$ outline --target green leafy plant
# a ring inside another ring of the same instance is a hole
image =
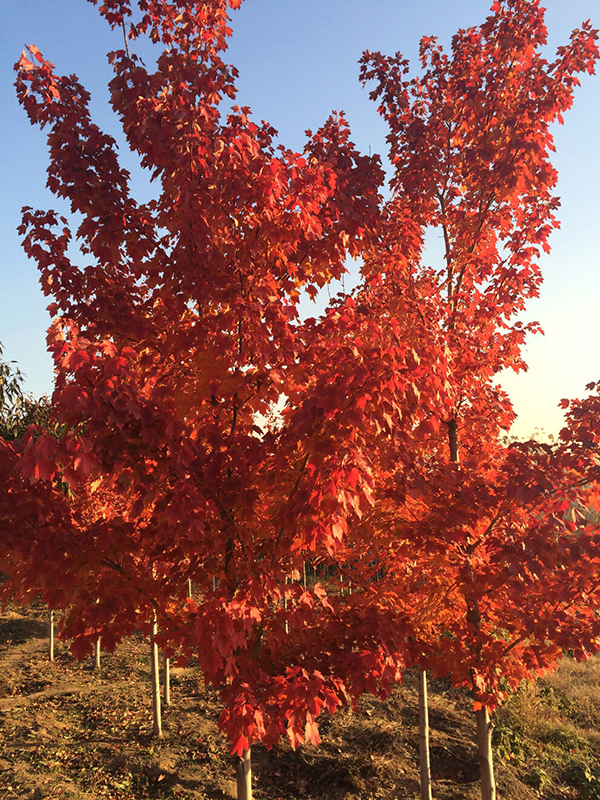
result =
[[[544,769],[537,767],[532,769],[523,779],[525,783],[538,790],[542,790],[551,783],[550,777]]]

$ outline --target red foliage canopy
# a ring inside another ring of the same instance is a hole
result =
[[[81,216],[75,234],[86,264],[74,263],[70,225],[55,213],[24,209],[22,231],[26,252],[37,261],[54,320],[47,339],[55,361],[54,421],[60,436],[33,429],[20,447],[1,444],[0,468],[8,481],[0,509],[3,528],[12,525],[0,566],[12,576],[4,593],[40,591],[52,605],[70,606],[64,629],[82,655],[100,632],[108,647],[158,614],[164,648],[185,658],[196,652],[207,679],[223,687],[223,725],[237,753],[259,738],[270,745],[285,731],[291,742],[318,741],[316,718],[367,691],[386,693],[408,662],[428,663],[473,687],[480,702],[492,707],[502,694],[501,676],[513,682],[551,664],[562,647],[596,648],[599,636],[589,597],[596,603],[597,539],[563,514],[589,498],[582,481],[597,480],[597,398],[573,404],[561,447],[502,446],[499,436],[514,418],[509,400],[493,381],[502,368],[522,369],[521,347],[529,330],[515,319],[542,281],[537,260],[556,224],[550,126],[570,107],[578,73],[593,70],[598,54],[595,32],[587,22],[549,64],[539,52],[547,36],[536,0],[497,1],[484,25],[456,34],[450,59],[432,38],[421,42],[422,76],[408,80],[405,60],[367,53],[362,60],[362,81],[376,80],[373,93],[390,128],[393,197],[382,205],[380,160],[357,153],[342,115],[333,115],[298,154],[276,144],[276,131],[234,102],[236,70],[224,62],[231,1],[106,0],[99,9],[109,24],[126,30],[128,46],[112,54],[111,101],[129,144],[158,185],[155,200],[135,202],[114,141],[92,124],[86,91],[74,77],[60,76],[33,45],[18,62],[17,93],[32,122],[49,128],[49,188]],[[354,295],[335,300],[321,319],[300,321],[297,308],[302,291],[311,295],[344,272],[346,256],[364,256],[363,283]],[[423,242],[428,228],[442,228],[446,263],[441,271],[422,266]],[[329,568],[329,588],[300,586],[297,576],[307,558]],[[142,35],[165,47],[151,71],[129,50]],[[185,600],[189,577],[197,588],[195,600]],[[334,588],[350,581],[352,595]]]

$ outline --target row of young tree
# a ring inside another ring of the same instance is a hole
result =
[[[108,88],[129,145],[159,185],[155,200],[136,203],[114,141],[91,121],[87,93],[74,76],[63,76],[31,45],[17,64],[17,94],[32,123],[49,128],[49,187],[80,219],[76,232],[56,212],[24,209],[21,229],[27,254],[36,260],[53,319],[47,336],[57,376],[49,424],[30,426],[19,441],[0,440],[2,594],[25,602],[38,593],[54,608],[66,609],[61,632],[82,657],[99,637],[107,650],[133,631],[158,629],[161,648],[184,663],[195,654],[207,681],[219,687],[223,704],[221,725],[247,773],[251,744],[319,742],[317,716],[357,701],[364,691],[386,696],[408,666],[434,670],[473,692],[484,800],[495,798],[489,714],[519,682],[552,668],[567,648],[581,659],[600,648],[600,536],[581,511],[598,508],[600,384],[590,384],[588,398],[564,403],[567,423],[556,444],[504,443],[515,412],[496,380],[503,369],[522,370],[524,338],[538,327],[518,321],[528,299],[537,295],[542,278],[537,261],[557,223],[551,127],[571,105],[579,73],[595,71],[598,33],[586,22],[549,63],[542,54],[547,36],[538,0],[497,0],[483,25],[456,33],[448,56],[432,37],[421,40],[419,77],[400,56],[364,53],[360,73],[388,126],[392,175],[389,199],[384,199],[381,160],[356,152],[343,115],[333,115],[296,153],[277,143],[276,130],[234,103],[236,70],[223,61],[231,9],[242,0],[105,0],[98,10],[112,27],[122,26],[127,48],[108,54],[115,73]],[[344,275],[348,257],[361,259],[361,283],[353,293],[336,296],[320,319],[301,319],[298,305]],[[424,264],[424,237],[432,228],[442,232],[445,249],[442,268]],[[131,51],[143,36],[164,47],[151,69]],[[330,577],[309,587],[298,579],[308,560]],[[432,797],[423,736],[423,797]],[[86,264],[74,263],[71,245],[74,232]]]

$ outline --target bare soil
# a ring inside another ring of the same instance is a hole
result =
[[[142,800],[149,798],[193,798],[197,800],[223,800],[235,797],[233,761],[224,738],[217,729],[220,706],[215,692],[204,687],[196,668],[172,669],[172,705],[163,708],[164,737],[160,740],[152,738],[149,645],[140,635],[121,644],[113,654],[103,654],[101,670],[93,670],[91,659],[80,663],[73,659],[66,644],[58,641],[54,663],[47,658],[48,628],[45,609],[35,604],[25,609],[9,608],[0,617],[0,798]],[[285,743],[270,750],[253,747],[254,795],[260,800],[419,800],[417,688],[410,673],[385,703],[366,695],[357,715],[346,709],[333,717],[319,718],[323,741],[320,747],[305,746],[294,751]],[[596,782],[600,750],[600,659],[583,666],[570,662],[550,680],[535,687],[524,687],[498,716],[496,737],[498,793],[501,800],[527,800],[534,798],[600,800],[600,776]],[[434,799],[439,800],[467,800],[479,797],[478,766],[474,743],[475,726],[468,696],[440,680],[431,682],[430,695],[431,750]]]

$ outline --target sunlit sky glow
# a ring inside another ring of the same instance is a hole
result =
[[[345,111],[358,149],[386,156],[386,128],[359,82],[357,61],[364,49],[403,53],[417,69],[417,48],[421,35],[437,35],[448,51],[451,36],[459,28],[481,23],[489,13],[490,0],[424,0],[417,4],[393,0],[301,0],[246,0],[241,11],[232,14],[234,33],[226,59],[240,70],[238,104],[251,106],[255,118],[268,120],[279,132],[281,142],[292,148],[302,148],[306,128],[318,129],[332,110]],[[45,330],[49,323],[47,303],[39,288],[35,264],[26,260],[16,232],[22,205],[64,210],[45,188],[47,159],[45,134],[32,127],[15,100],[13,65],[25,44],[35,43],[60,73],[75,73],[92,95],[93,120],[122,143],[117,121],[108,107],[107,83],[112,73],[105,56],[108,51],[122,47],[121,32],[112,33],[92,5],[84,0],[32,0],[22,3],[2,3],[0,37],[0,112],[2,116],[2,184],[0,226],[0,334],[5,359],[16,361],[27,376],[26,389],[36,396],[52,390],[52,362],[45,349]],[[537,429],[557,434],[563,416],[557,405],[562,397],[583,396],[585,383],[600,379],[599,337],[600,329],[600,158],[598,150],[598,129],[600,121],[600,76],[584,77],[564,126],[554,128],[559,185],[561,229],[551,236],[552,253],[542,260],[545,281],[540,299],[530,304],[525,320],[539,320],[546,334],[529,340],[525,356],[530,368],[526,374],[505,376],[503,380],[520,417],[512,432],[525,437]],[[548,59],[553,57],[556,47],[567,42],[571,31],[588,17],[600,25],[598,0],[548,0],[546,20],[549,34]],[[125,146],[122,151],[123,164],[132,172],[134,192],[143,201],[153,189]],[[428,257],[439,258],[434,248]]]

